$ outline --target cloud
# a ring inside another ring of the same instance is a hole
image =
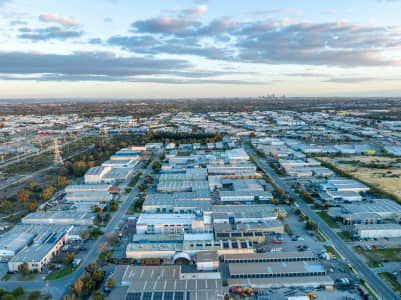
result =
[[[205,23],[200,22],[193,17],[183,18],[172,18],[165,17],[137,21],[132,24],[132,36],[111,36],[107,43],[113,46],[118,46],[131,52],[158,54],[172,54],[177,55],[186,54],[199,56],[210,59],[261,64],[292,64],[338,66],[343,67],[368,66],[385,66],[396,65],[400,63],[397,59],[385,55],[387,50],[401,47],[401,33],[399,28],[367,25],[362,26],[347,22],[308,23],[306,22],[292,23],[287,19],[261,21],[239,22],[230,17],[225,17]]]
[[[53,54],[46,54],[27,52],[0,52],[0,73],[5,74],[54,74],[77,75],[93,75],[126,76],[149,75],[170,73],[173,70],[187,69],[191,66],[187,61],[175,59],[160,59],[141,57],[116,57],[112,52],[91,52],[81,51],[69,55]]]
[[[23,27],[19,29],[21,34],[17,36],[21,39],[28,39],[34,41],[43,41],[55,39],[63,40],[68,39],[81,37],[83,33],[82,31],[79,31],[67,29],[56,26],[52,26],[52,27],[33,29],[29,27]]]
[[[204,14],[208,11],[208,7],[205,5],[201,5],[195,8],[191,8],[183,10],[182,11],[182,15],[187,16],[198,16]]]
[[[57,23],[64,26],[76,26],[80,25],[80,22],[77,20],[71,18],[59,16],[55,14],[54,14],[44,13],[46,14],[42,14],[39,16],[39,20],[43,22],[50,22]]]
[[[22,25],[26,25],[29,24],[25,21],[19,20],[12,20],[14,21],[10,21],[9,24],[11,26]]]

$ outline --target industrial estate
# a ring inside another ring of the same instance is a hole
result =
[[[401,259],[401,121],[380,121],[355,112],[320,109],[309,112],[282,110],[235,112],[165,112],[146,117],[118,116],[114,115],[90,117],[76,114],[54,115],[7,115],[2,117],[0,130],[1,178],[0,293],[7,299],[124,299],[128,300],[207,299],[399,299],[401,295],[400,265]]]

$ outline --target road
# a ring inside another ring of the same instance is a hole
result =
[[[308,206],[274,171],[267,163],[266,161],[261,159],[250,146],[245,143],[243,143],[245,150],[254,157],[257,164],[268,175],[288,194],[295,199],[301,209],[314,223],[318,225],[320,230],[326,235],[334,246],[341,251],[345,258],[357,269],[361,276],[363,278],[369,282],[372,287],[374,287],[381,297],[386,300],[399,299],[398,295],[381,280],[359,257],[340,237]]]
[[[138,186],[143,183],[145,175],[150,174],[152,170],[152,163],[149,163],[148,167],[142,171],[143,175],[136,185],[129,194],[122,194],[122,203],[121,203],[118,211],[112,215],[112,218],[108,224],[103,228],[104,234],[93,243],[86,254],[82,259],[82,261],[78,268],[70,275],[61,279],[47,282],[47,287],[45,282],[39,277],[34,281],[0,281],[0,287],[9,290],[15,289],[16,287],[21,286],[27,291],[38,290],[44,291],[48,290],[52,295],[54,299],[60,299],[69,292],[69,286],[85,272],[85,266],[92,263],[96,262],[99,254],[99,248],[107,242],[106,234],[109,233],[114,232],[114,229],[124,217],[126,212],[134,202],[139,191]],[[153,157],[158,158],[161,151],[160,151]]]

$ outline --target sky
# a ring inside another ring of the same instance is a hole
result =
[[[48,0],[0,0],[0,98],[93,98],[105,99],[231,97],[263,96],[269,94],[293,96],[401,96],[401,0],[246,0],[79,0],[60,1]]]

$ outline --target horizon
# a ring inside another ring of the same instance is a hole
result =
[[[187,99],[253,98],[272,94],[289,97],[338,97],[342,98],[375,97],[401,97],[401,26],[397,12],[401,11],[401,1],[375,0],[336,1],[336,3],[317,3],[307,0],[294,2],[289,0],[261,4],[258,0],[234,3],[227,0],[178,0],[170,1],[152,0],[140,5],[123,0],[107,0],[80,2],[72,0],[67,3],[57,3],[47,0],[30,1],[24,0],[0,0],[0,42],[0,99],[12,101],[38,99],[48,100],[69,99],[91,100],[96,99],[122,100]],[[96,4],[96,14],[92,8]]]

